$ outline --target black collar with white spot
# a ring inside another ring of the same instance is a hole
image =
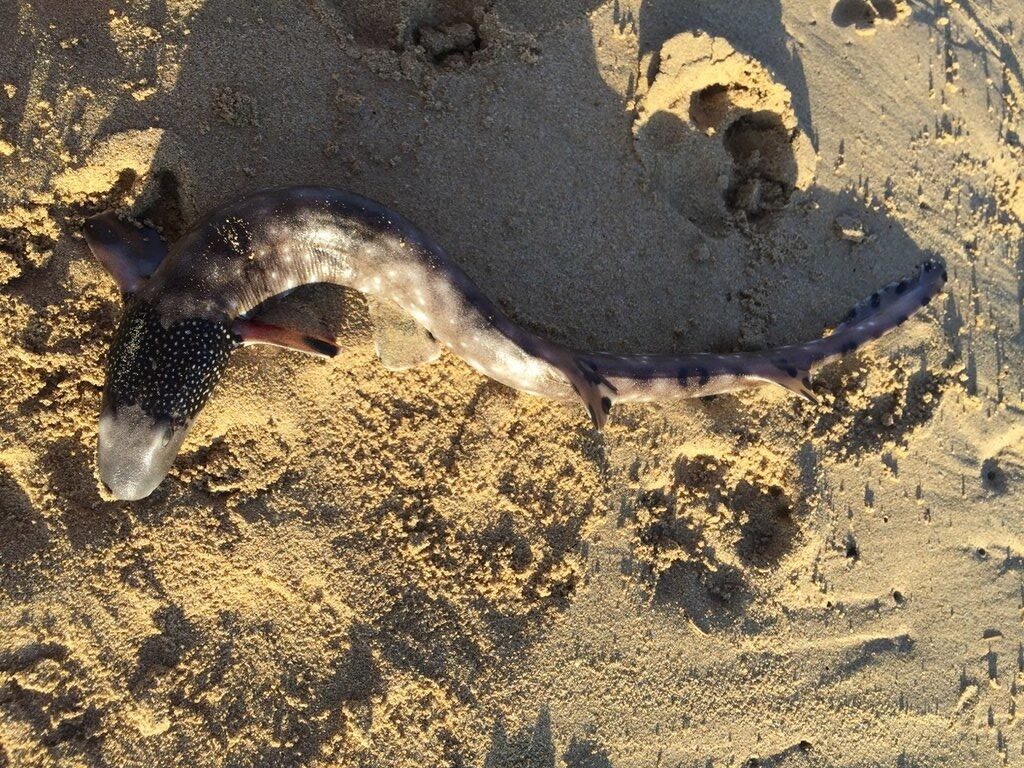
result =
[[[165,421],[174,427],[182,426],[193,418],[203,406],[226,367],[230,354],[241,343],[226,324],[203,319],[188,319],[177,322],[165,328],[150,304],[137,300],[126,306],[108,356],[105,398],[115,409],[135,404],[156,421]]]

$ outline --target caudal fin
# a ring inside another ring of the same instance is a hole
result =
[[[870,329],[870,334],[880,330],[884,333],[930,302],[933,297],[941,291],[948,277],[944,265],[939,261],[931,259],[920,264],[917,278],[906,278],[890,283],[854,306],[840,325],[834,329],[833,335]],[[887,313],[895,318],[895,323],[886,323],[880,316]],[[900,311],[893,313],[894,308]]]
[[[813,367],[850,353],[902,324],[912,315],[928,304],[942,289],[947,279],[946,267],[939,261],[931,259],[921,264],[917,275],[892,282],[875,292],[852,308],[842,323],[824,338],[803,344],[779,348],[759,355],[772,363],[766,372],[762,372],[762,378],[784,387],[807,399],[814,399],[810,387],[810,372]]]
[[[924,307],[943,289],[948,277],[944,264],[938,260],[930,259],[920,264],[917,276],[892,282],[854,306],[842,323],[821,342],[827,342],[827,356],[832,357],[850,352],[867,342],[876,339],[905,322],[909,317]]]

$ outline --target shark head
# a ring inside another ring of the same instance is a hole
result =
[[[205,403],[226,367],[230,354],[240,343],[227,324],[199,318],[180,320],[165,326],[154,307],[141,300],[129,297],[108,356],[99,431],[98,461],[101,480],[116,498],[135,501],[149,495],[167,474],[194,419]]]

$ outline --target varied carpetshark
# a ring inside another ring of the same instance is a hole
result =
[[[108,355],[99,430],[98,463],[101,480],[115,497],[134,501],[150,494],[167,474],[190,427],[225,370],[232,351],[244,344],[266,343],[332,358],[339,351],[335,341],[254,320],[250,315],[265,300],[309,283],[333,283],[353,288],[375,298],[420,331],[424,360],[433,358],[441,344],[478,371],[514,389],[561,401],[580,400],[599,430],[616,403],[705,396],[773,383],[810,399],[810,369],[849,352],[896,327],[940,292],[948,276],[940,261],[924,261],[917,275],[887,285],[853,308],[847,318],[824,338],[765,351],[726,354],[626,355],[576,351],[543,338],[511,321],[428,236],[406,219],[368,198],[328,187],[306,186],[263,190],[218,207],[167,249],[156,231],[121,221],[110,211],[87,219],[83,233],[94,255],[117,282],[125,297],[125,308]]]

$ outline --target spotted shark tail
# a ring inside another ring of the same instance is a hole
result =
[[[895,328],[928,303],[942,290],[947,278],[942,262],[928,260],[921,264],[917,275],[891,283],[854,306],[843,322],[829,334],[817,340],[763,351],[726,354],[701,353],[685,355],[619,355],[599,353],[576,353],[574,369],[562,367],[598,429],[603,426],[613,405],[618,402],[650,401],[711,395],[761,386],[767,383],[779,385],[807,400],[815,400],[811,384],[811,369],[849,353]]]
[[[843,321],[832,332],[821,339],[802,344],[779,348],[760,354],[770,365],[761,370],[764,379],[784,387],[807,400],[814,400],[810,377],[812,368],[850,353],[901,325],[913,314],[928,304],[943,289],[948,277],[945,267],[940,261],[930,259],[919,265],[917,276],[900,279],[885,286],[854,306]]]

